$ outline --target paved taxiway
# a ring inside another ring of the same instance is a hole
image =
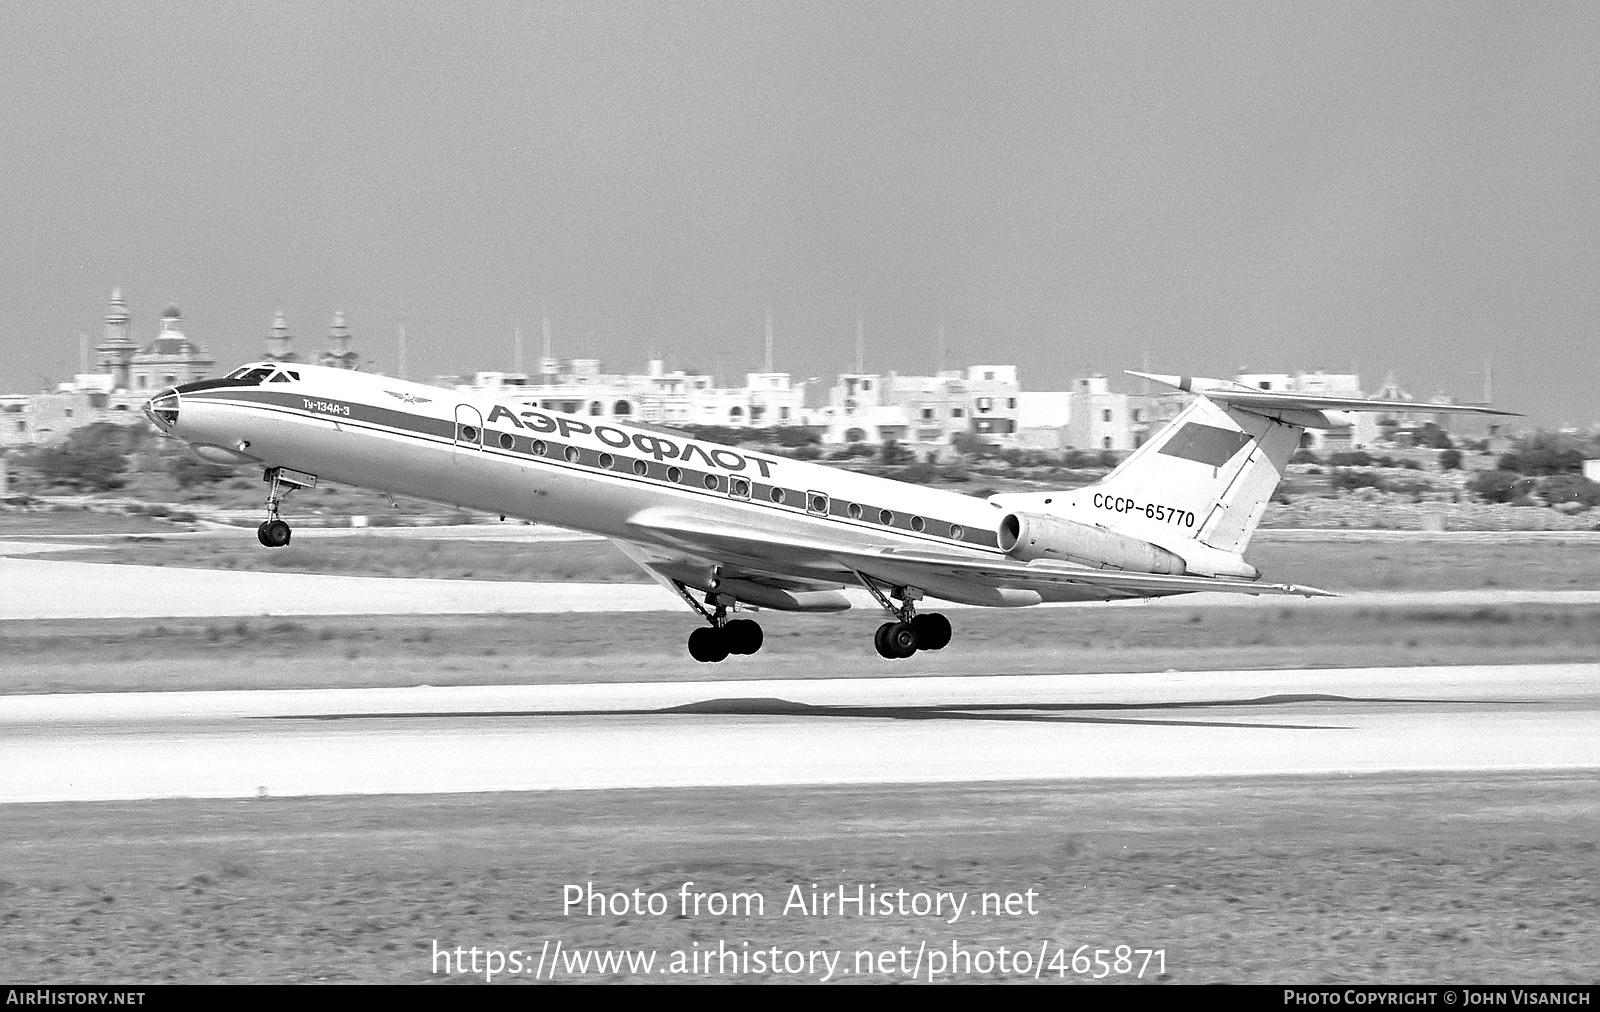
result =
[[[0,620],[434,614],[687,611],[680,598],[655,584],[522,583],[518,582],[362,577],[124,565],[31,559],[19,556],[44,549],[39,543],[0,542]],[[1521,591],[1495,590],[1432,592],[1364,592],[1333,598],[1262,597],[1234,594],[1194,594],[1154,601],[1122,602],[1119,606],[1415,607],[1478,607],[1514,604],[1600,605],[1600,591]],[[875,608],[866,591],[850,592],[857,607]],[[1095,603],[1065,607],[1105,607]]]
[[[158,693],[0,697],[0,802],[625,788],[633,787],[1340,774],[1389,771],[1600,769],[1600,664],[1045,676],[945,677],[691,683]]]

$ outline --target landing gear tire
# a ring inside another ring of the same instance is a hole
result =
[[[715,663],[726,659],[730,655],[728,637],[724,634],[724,630],[710,627],[699,627],[690,634],[688,642],[689,652],[695,660],[705,663]]]
[[[892,659],[900,659],[912,656],[918,648],[917,636],[913,624],[906,622],[889,622],[880,626],[874,637],[874,645],[881,656]]]
[[[258,528],[258,540],[263,546],[271,548],[288,546],[291,539],[291,528],[286,522],[280,519],[265,520]]]
[[[911,624],[915,632],[916,645],[918,649],[931,650],[938,650],[948,645],[952,637],[952,627],[947,618],[940,613],[927,613],[915,617]]]
[[[886,635],[895,623],[886,622],[877,629],[874,636],[874,645],[878,653],[885,658],[892,659],[896,657],[887,644]]]
[[[759,651],[764,641],[764,634],[759,624],[749,619],[737,619],[727,622],[722,629],[722,636],[730,654],[750,655]]]

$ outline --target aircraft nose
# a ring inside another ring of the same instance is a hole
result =
[[[144,413],[150,421],[163,431],[170,433],[175,429],[179,415],[179,395],[176,387],[164,391],[147,401],[143,409]]]

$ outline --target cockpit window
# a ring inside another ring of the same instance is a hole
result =
[[[290,377],[280,370],[272,376],[270,382],[276,383],[289,382]]]
[[[271,367],[242,367],[227,375],[229,379],[240,385],[258,385],[266,381],[274,371]]]

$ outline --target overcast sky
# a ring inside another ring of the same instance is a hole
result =
[[[1151,366],[1168,373],[1358,369],[1369,392],[1392,369],[1414,394],[1479,395],[1485,356],[1492,356],[1495,401],[1545,424],[1596,421],[1600,370],[1600,7],[1591,3],[839,3],[68,4],[15,1],[0,10],[0,391],[27,391],[76,371],[80,332],[97,342],[110,289],[121,285],[144,343],[171,302],[225,368],[259,354],[275,308],[285,311],[303,357],[322,349],[333,309],[345,309],[360,353],[393,372],[397,321],[407,325],[410,376],[511,366],[513,328],[522,325],[531,364],[543,312],[552,317],[557,355],[602,357],[610,370],[637,370],[651,353],[730,377],[761,366],[764,312],[775,313],[778,367],[806,378],[849,369],[861,315],[870,371],[931,372],[942,320],[951,364],[1017,362],[1027,389],[1060,389],[1078,374]]]

